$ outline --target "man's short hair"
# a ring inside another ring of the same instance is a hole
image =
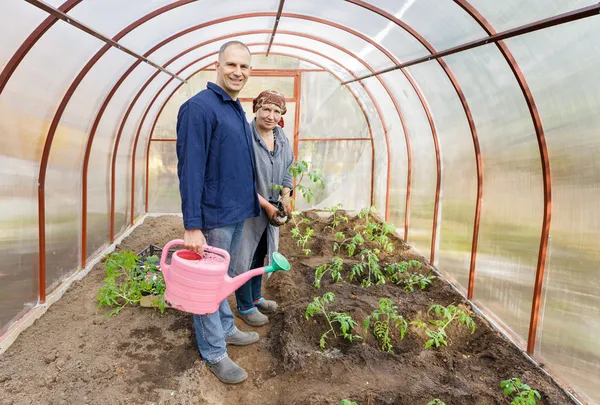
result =
[[[222,45],[219,51],[218,58],[219,61],[221,61],[225,51],[231,46],[239,46],[245,48],[251,56],[251,52],[249,49],[247,45],[242,42],[235,40],[231,41],[229,41]]]

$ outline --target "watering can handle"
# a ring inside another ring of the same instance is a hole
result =
[[[204,251],[207,252],[213,253],[221,256],[225,258],[225,259],[228,264],[230,261],[230,257],[229,253],[226,250],[206,245],[204,247]]]
[[[168,273],[169,269],[170,271],[170,266],[168,265],[166,261],[168,256],[169,249],[173,246],[178,245],[184,245],[184,240],[182,239],[177,239],[169,242],[164,246],[162,252],[160,262],[161,270],[163,274]]]

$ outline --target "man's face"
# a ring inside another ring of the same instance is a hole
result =
[[[217,76],[217,84],[227,92],[234,99],[237,95],[243,88],[249,77],[251,68],[250,65],[250,55],[246,48],[238,45],[230,45],[225,51],[222,57],[216,64]]]

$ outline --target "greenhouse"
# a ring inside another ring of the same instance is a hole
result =
[[[49,404],[209,404],[378,405],[600,404],[600,55],[600,2],[588,0],[220,0],[3,0],[0,4],[0,222],[0,405]],[[218,282],[188,281],[191,292],[176,296],[185,265],[210,268],[224,268]],[[211,295],[212,311],[184,305],[206,284],[222,292]],[[229,382],[216,366],[225,358],[245,375]],[[207,319],[223,319],[224,305],[236,323],[206,332]],[[273,173],[286,152],[293,158],[280,169],[284,180],[263,177],[262,163]],[[226,352],[213,362],[206,352],[213,332]],[[247,311],[241,298],[252,281],[260,283]],[[239,226],[223,246],[215,230]]]

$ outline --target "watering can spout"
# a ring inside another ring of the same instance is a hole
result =
[[[291,266],[285,257],[278,252],[274,252],[272,258],[272,264],[268,266],[250,270],[237,276],[232,278],[227,275],[224,276],[225,280],[224,280],[218,300],[220,302],[225,299],[253,277],[268,273],[274,272],[280,270],[289,271]]]

